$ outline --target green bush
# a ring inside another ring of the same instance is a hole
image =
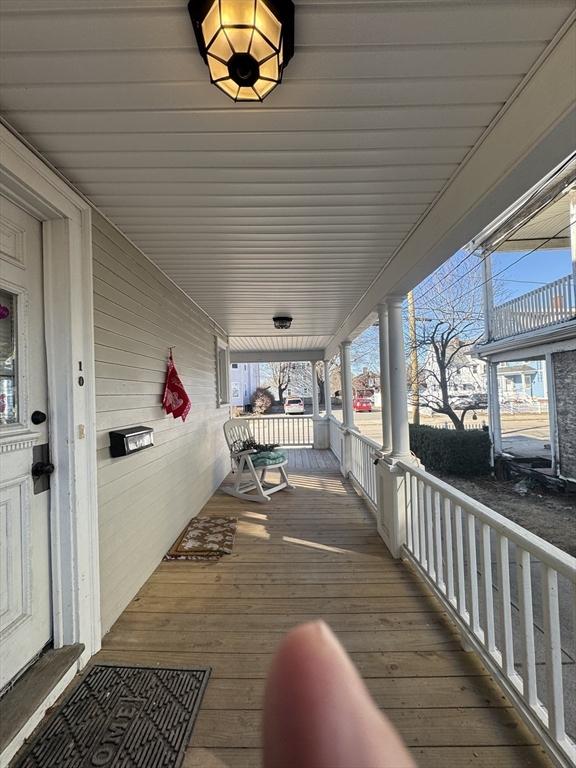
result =
[[[491,470],[491,444],[488,432],[484,430],[459,430],[422,426],[410,425],[410,446],[412,451],[422,462],[427,470],[461,476],[476,476],[489,474]]]

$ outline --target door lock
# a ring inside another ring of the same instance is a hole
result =
[[[44,475],[51,475],[54,471],[55,467],[51,462],[47,461],[37,461],[32,466],[32,474],[33,478],[38,478]]]
[[[50,460],[49,444],[34,445],[32,452],[32,462],[31,473],[33,481],[34,495],[42,493],[50,489],[50,476],[55,470],[54,464]]]

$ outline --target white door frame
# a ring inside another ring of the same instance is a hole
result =
[[[96,472],[96,441],[92,277],[91,209],[89,204],[69,186],[33,152],[4,126],[0,124],[0,192],[43,222],[43,243],[45,327],[51,458],[57,469],[51,479],[50,517],[54,648],[81,642],[86,647],[79,661],[79,668],[100,648],[101,632],[100,611],[98,525]]]

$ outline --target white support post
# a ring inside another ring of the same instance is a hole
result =
[[[488,341],[492,339],[493,330],[492,325],[492,318],[494,306],[492,271],[492,264],[491,253],[482,256],[483,262],[483,290],[484,312],[485,341]]]
[[[392,297],[387,301],[388,309],[388,337],[389,359],[390,395],[391,419],[392,457],[398,459],[411,459],[410,449],[407,392],[406,365],[405,355],[402,310],[403,297]]]
[[[324,389],[325,411],[325,415],[326,419],[329,419],[332,413],[331,400],[330,376],[330,372],[329,368],[330,362],[329,360],[323,360],[324,372]]]
[[[379,329],[380,375],[381,407],[382,431],[382,452],[386,454],[390,453],[392,449],[391,414],[390,387],[390,372],[389,351],[388,328],[388,309],[386,303],[381,303],[378,307]]]
[[[311,388],[312,396],[313,418],[318,419],[320,415],[319,410],[319,397],[317,381],[315,366],[316,365],[315,361],[310,361],[311,373]]]
[[[562,470],[559,459],[560,455],[559,448],[556,394],[555,380],[553,366],[552,353],[547,353],[545,357],[544,366],[546,372],[546,376],[548,397],[548,411],[551,453],[552,471],[556,474],[562,474]]]
[[[494,454],[498,454],[502,453],[502,439],[499,392],[497,367],[497,363],[491,362],[487,362],[488,370],[488,401],[490,429]]]
[[[316,361],[310,361],[311,371],[312,402],[313,410],[313,447],[316,449],[324,449],[329,448],[329,424],[327,420],[320,417],[319,404],[319,398],[318,385],[316,373]]]
[[[407,485],[408,479],[404,470],[398,461],[414,463],[410,450],[408,418],[408,404],[402,309],[403,297],[390,297],[386,303],[386,313],[379,307],[380,318],[385,314],[386,320],[381,329],[381,334],[386,328],[385,339],[381,339],[381,371],[388,379],[389,402],[385,407],[385,398],[382,399],[382,409],[387,408],[388,420],[383,412],[383,428],[389,429],[390,453],[379,460],[378,507],[378,530],[393,557],[397,558],[401,557],[403,547],[406,542],[406,511],[409,507],[412,489]],[[386,372],[386,356],[388,360],[388,369]],[[386,420],[390,426],[386,428]]]
[[[351,440],[349,431],[355,429],[353,408],[352,379],[351,366],[350,341],[343,341],[340,346],[341,370],[342,403],[343,417],[343,434],[341,464],[341,471],[344,476],[348,475],[351,465]]]
[[[343,425],[349,429],[354,429],[354,424],[352,383],[351,364],[350,341],[343,341],[340,346],[341,368],[342,401],[343,415]]]

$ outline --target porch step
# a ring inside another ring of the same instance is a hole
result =
[[[48,650],[23,674],[9,691],[0,700],[0,755],[4,751],[41,705],[62,678],[84,651],[84,646],[80,644],[74,644],[55,650]]]

